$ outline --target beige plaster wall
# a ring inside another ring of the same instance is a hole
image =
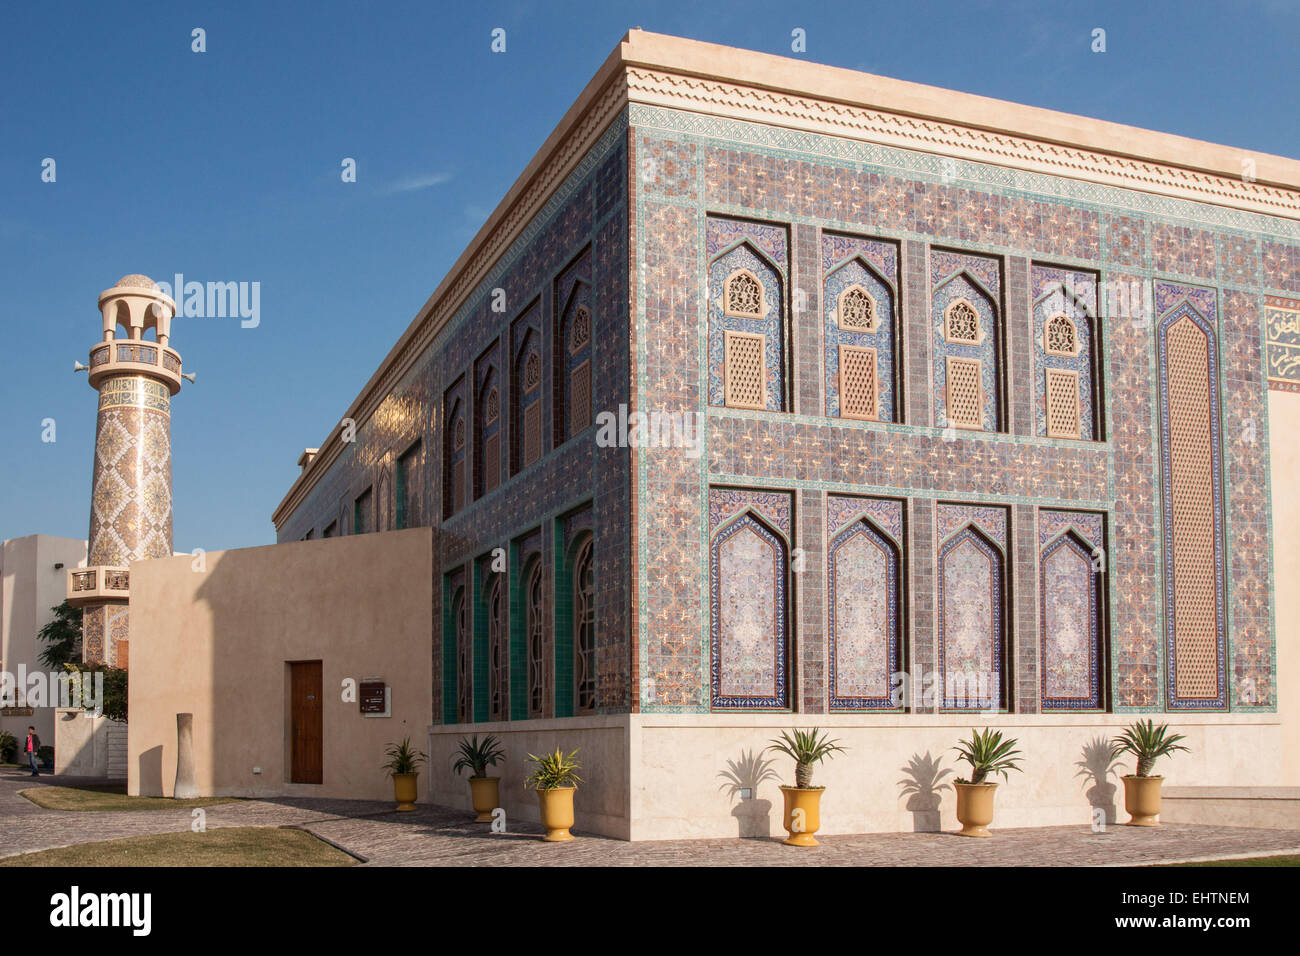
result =
[[[380,769],[386,745],[408,735],[418,747],[432,711],[431,683],[432,530],[421,528],[207,553],[205,569],[195,570],[191,556],[151,560],[132,564],[128,785],[130,794],[171,795],[176,769],[176,713],[193,713],[197,784],[201,794],[247,796],[300,795],[392,800],[392,784]],[[321,659],[323,676],[323,785],[288,783],[288,661]],[[391,718],[361,717],[358,703],[342,701],[343,679],[383,678],[391,687]]]
[[[827,786],[821,814],[822,833],[903,832],[935,825],[934,817],[913,813],[902,785],[918,776],[905,770],[915,756],[937,758],[939,768],[955,771],[939,780],[941,785],[967,773],[951,748],[985,720],[943,715],[908,715],[902,717],[750,715],[643,715],[632,718],[633,771],[631,802],[633,840],[654,839],[783,835],[781,785],[793,783],[793,761],[781,754],[766,754],[779,778],[759,782],[754,801],[734,801],[723,788],[723,773],[746,752],[760,752],[783,728],[822,727],[849,749],[815,769],[814,783]],[[1083,747],[1097,736],[1111,737],[1133,718],[1129,715],[1003,715],[992,724],[1018,739],[1024,773],[1012,773],[997,791],[995,828],[1090,824],[1094,805],[1087,792],[1095,782],[1078,776]],[[1186,734],[1191,753],[1160,762],[1158,768],[1170,785],[1228,785],[1257,777],[1261,769],[1275,766],[1284,749],[1282,728],[1275,714],[1262,716],[1208,715],[1172,718],[1178,731]],[[947,831],[956,828],[954,792],[950,788],[938,790],[938,825]],[[1127,763],[1108,775],[1120,821],[1124,820],[1121,774],[1133,771]]]
[[[0,667],[17,677],[20,665],[24,665],[27,674],[37,671],[48,675],[49,671],[39,663],[39,652],[45,648],[37,636],[39,629],[54,618],[51,609],[64,601],[68,570],[86,564],[86,541],[45,535],[30,535],[4,541],[0,546]],[[35,708],[32,715],[0,716],[0,728],[12,732],[23,743],[28,725],[34,725],[43,745],[57,746],[54,701],[47,696],[45,706]],[[16,699],[25,704],[25,688],[16,688]],[[64,568],[55,570],[55,563],[62,563]]]
[[[575,813],[577,829],[621,839],[630,839],[632,830],[629,818],[629,734],[634,718],[624,714],[547,720],[530,720],[448,726],[433,725],[428,728],[429,779],[428,800],[437,804],[469,810],[471,806],[467,772],[457,777],[451,769],[458,743],[463,736],[494,734],[501,738],[507,756],[490,773],[501,778],[500,797],[507,820],[519,819],[536,823],[540,821],[536,793],[524,790],[523,781],[531,770],[526,755],[553,752],[558,746],[567,754],[577,748],[582,782],[575,796]]]
[[[1269,394],[1269,448],[1271,465],[1273,566],[1277,683],[1279,704],[1278,711],[1292,745],[1284,749],[1280,765],[1281,778],[1262,782],[1280,785],[1300,786],[1300,748],[1295,742],[1300,739],[1300,589],[1293,583],[1300,579],[1300,394],[1271,390]]]

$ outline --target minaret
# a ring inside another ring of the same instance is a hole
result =
[[[129,562],[172,555],[173,516],[171,483],[170,400],[182,386],[181,356],[168,345],[175,302],[145,275],[127,275],[97,298],[102,318],[102,340],[89,351],[89,384],[98,391],[98,413],[93,471],[87,568],[70,571],[67,596],[70,603],[83,608],[83,662],[128,667],[128,636]],[[144,338],[151,329],[157,338]]]

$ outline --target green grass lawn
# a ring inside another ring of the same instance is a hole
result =
[[[352,866],[358,861],[303,830],[266,827],[213,828],[201,834],[189,831],[132,837],[35,852],[0,859],[0,867],[159,867],[210,866]]]
[[[1198,863],[1188,863],[1166,864],[1167,866],[1184,867],[1295,867],[1300,866],[1300,855],[1282,855],[1230,860],[1222,860]]]
[[[210,806],[232,802],[239,798],[225,797],[211,797],[180,800],[160,797],[127,796],[125,783],[100,784],[75,787],[43,786],[20,791],[21,795],[37,805],[47,809],[74,811],[171,810]]]

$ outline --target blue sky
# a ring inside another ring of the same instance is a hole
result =
[[[97,294],[124,273],[261,283],[260,325],[243,329],[237,319],[177,318],[172,341],[200,379],[173,402],[175,547],[212,550],[273,542],[270,514],[295,477],[300,449],[319,444],[555,124],[627,29],[636,27],[789,56],[792,29],[807,31],[803,58],[1288,156],[1299,157],[1300,4],[1290,2],[1192,3],[910,3],[606,2],[575,3],[7,3],[0,10],[0,276],[4,281],[0,354],[0,539],[35,533],[86,536],[95,416],[94,394],[72,367],[98,338]],[[357,160],[357,183],[344,184],[338,174],[343,157]],[[490,52],[491,30],[506,29],[506,53]],[[1091,53],[1091,32],[1106,29],[1106,53]],[[191,52],[193,28],[206,30],[206,53]],[[45,157],[56,160],[56,183],[40,181]],[[57,424],[57,441],[41,442],[43,419]]]

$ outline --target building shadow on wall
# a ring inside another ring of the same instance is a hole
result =
[[[138,792],[142,795],[162,795],[163,775],[163,746],[155,746],[140,753],[138,757]]]
[[[1085,791],[1095,818],[1097,809],[1103,811],[1106,825],[1117,823],[1118,814],[1115,803],[1116,785],[1110,782],[1110,774],[1119,761],[1112,742],[1103,736],[1097,736],[1084,745],[1080,760],[1075,763],[1079,769],[1076,775],[1092,783]]]
[[[717,774],[725,781],[719,789],[726,791],[729,797],[737,802],[731,813],[738,821],[739,837],[743,839],[767,839],[771,838],[770,825],[771,800],[757,798],[758,788],[765,781],[779,779],[779,774],[772,769],[773,759],[765,759],[762,751],[757,752],[752,751],[742,751],[738,759],[726,761],[728,769]]]
[[[906,776],[897,782],[901,790],[900,796],[908,797],[905,807],[913,816],[913,832],[941,832],[941,791],[951,788],[950,784],[939,782],[954,772],[950,769],[940,767],[940,758],[932,756],[928,751],[923,755],[913,754],[907,765],[901,768]]]

